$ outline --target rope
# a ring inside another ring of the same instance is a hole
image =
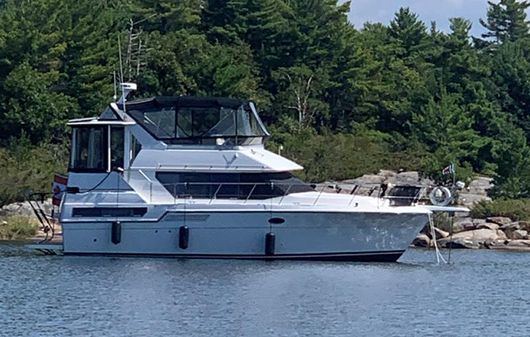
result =
[[[435,228],[433,219],[432,218],[432,214],[429,214],[429,223],[431,231],[431,234],[435,251],[436,258],[437,262],[439,265],[441,261],[445,264],[449,263],[445,260],[445,259],[441,253],[437,244]]]

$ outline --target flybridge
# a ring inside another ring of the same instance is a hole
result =
[[[156,139],[168,144],[193,144],[216,145],[251,145],[262,144],[269,134],[259,117],[253,102],[228,98],[182,96],[184,97],[156,97],[150,99],[130,102],[126,104],[127,113],[150,134]],[[124,105],[118,105],[121,109]]]

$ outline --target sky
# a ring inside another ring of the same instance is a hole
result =
[[[479,18],[486,18],[487,6],[487,0],[351,0],[351,10],[349,18],[356,28],[361,28],[365,22],[381,22],[388,25],[400,7],[410,7],[412,11],[419,15],[420,19],[427,23],[428,28],[431,21],[436,21],[438,29],[445,31],[449,31],[449,23],[448,19],[452,17],[463,17],[471,21],[473,25],[471,31],[471,35],[478,36],[485,31],[479,22]]]

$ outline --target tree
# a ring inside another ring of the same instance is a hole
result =
[[[526,11],[530,6],[530,2],[517,0],[500,0],[499,4],[488,0],[488,8],[486,20],[480,19],[480,24],[489,31],[481,36],[486,39],[493,38],[496,43],[510,42],[529,37],[529,22],[526,20],[527,16]]]

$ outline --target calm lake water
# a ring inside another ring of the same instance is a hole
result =
[[[436,265],[433,251],[410,250],[395,264],[238,261],[81,257],[59,257],[37,256],[16,245],[0,244],[0,336],[300,336],[528,336],[530,312],[530,254],[487,251],[452,251],[452,265]]]

